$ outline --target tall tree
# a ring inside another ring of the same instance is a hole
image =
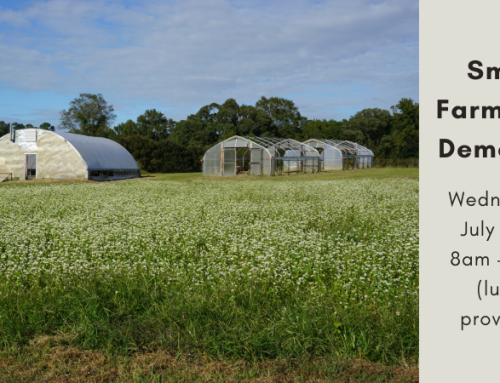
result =
[[[313,138],[332,138],[336,137],[330,134],[330,123],[326,120],[321,120],[315,119],[313,120],[308,120],[303,123],[301,130],[301,139],[305,140]]]
[[[394,148],[394,155],[398,158],[410,158],[419,156],[419,103],[415,103],[411,98],[402,98],[396,105],[391,107],[393,113],[392,130],[391,134],[392,144]]]
[[[23,124],[15,122],[12,123],[12,128],[14,131],[19,130],[26,129],[26,126]]]
[[[22,124],[16,122],[10,123],[5,123],[4,121],[0,121],[0,137],[9,133],[10,133],[10,128],[12,124],[12,130],[14,131],[19,130],[26,129],[26,126]]]
[[[110,133],[110,126],[116,117],[113,106],[108,104],[101,94],[94,94],[82,93],[79,97],[70,102],[70,109],[61,111],[61,122],[59,126],[60,129],[68,129],[70,133],[75,133],[93,136],[108,136]]]
[[[133,135],[138,135],[137,124],[133,121],[129,119],[125,123],[121,123],[114,127],[114,130],[117,136],[117,137],[121,137],[121,138]]]
[[[170,130],[175,123],[172,119],[167,119],[164,114],[160,112],[155,109],[147,110],[143,114],[137,118],[136,129],[138,134],[149,138],[157,141],[161,139],[165,139],[170,135]]]
[[[217,134],[215,124],[208,123],[198,118],[194,115],[190,115],[188,118],[177,123],[174,128],[169,139],[185,147],[200,150],[205,150],[216,143],[217,143],[219,135]]]
[[[390,134],[391,128],[392,117],[389,111],[376,108],[365,109],[358,112],[348,120],[344,127],[345,128],[344,135],[351,135],[352,138],[344,138],[372,148],[377,147],[380,143],[383,137]]]
[[[10,132],[10,128],[9,124],[4,122],[5,121],[0,121],[0,137],[2,137]]]
[[[255,106],[259,109],[267,113],[272,119],[277,128],[278,137],[295,138],[300,138],[300,128],[307,118],[302,117],[298,109],[295,105],[293,101],[283,98],[275,97],[267,98],[262,96]]]
[[[217,119],[217,115],[221,107],[221,106],[215,103],[203,107],[195,114],[189,115],[188,118],[177,123],[171,129],[170,139],[175,142],[185,147],[203,151],[216,143],[223,133],[223,126],[219,125]]]
[[[270,116],[262,110],[250,105],[241,105],[239,111],[240,119],[237,126],[236,134],[242,136],[252,136],[275,137],[277,134],[277,130]]]
[[[215,125],[217,133],[220,139],[225,139],[237,134],[237,126],[240,119],[240,107],[234,99],[230,98],[225,101],[222,105],[218,106],[218,110],[215,116]]]
[[[117,142],[124,146],[132,155],[136,160],[142,169],[149,172],[192,172],[201,170],[200,155],[197,151],[189,149],[174,142],[169,139],[165,139],[157,141],[151,139],[140,135],[131,135],[124,137],[118,137]]]
[[[52,131],[55,131],[55,127],[50,124],[51,123],[45,122],[41,124],[39,128],[40,129]]]

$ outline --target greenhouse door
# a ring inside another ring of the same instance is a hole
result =
[[[236,149],[234,148],[227,148],[229,149],[224,149],[223,176],[232,176],[236,175]]]
[[[37,160],[37,155],[35,154],[25,154],[25,179],[27,180],[36,178]]]
[[[251,150],[250,165],[250,175],[254,175],[259,176],[262,174],[262,149],[258,148],[252,148]]]

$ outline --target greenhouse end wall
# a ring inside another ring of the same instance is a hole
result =
[[[324,150],[322,154],[323,168],[325,170],[342,170],[343,167],[342,162],[342,154],[340,150],[329,145],[324,145]]]
[[[26,131],[18,131],[16,142],[12,142],[9,134],[0,139],[0,173],[12,173],[12,178],[23,180],[25,179],[26,164],[25,155],[30,154],[36,154],[36,178],[69,179],[83,179],[87,178],[87,169],[81,158],[77,152],[68,142],[58,135],[47,131],[37,131],[33,142],[23,141]]]
[[[221,151],[222,149],[221,144],[217,144],[206,152],[202,162],[202,170],[204,176],[222,176],[221,163],[222,165]]]
[[[202,161],[202,172],[204,176],[232,176],[236,174],[236,169],[237,159],[236,154],[238,150],[245,149],[249,150],[250,169],[249,173],[253,175],[274,175],[273,165],[269,151],[265,148],[247,139],[240,137],[231,137],[207,150]],[[253,150],[260,149],[258,154]]]
[[[317,149],[322,149],[321,156],[321,164],[323,170],[343,170],[344,168],[355,167],[362,169],[365,168],[369,168],[373,166],[373,152],[369,149],[356,143],[348,141],[344,141],[324,139],[311,139],[303,142]]]
[[[248,169],[250,175],[257,176],[261,175],[272,176],[283,172],[292,171],[309,172],[316,172],[320,170],[320,156],[316,149],[292,139],[284,139],[273,137],[248,137],[234,136],[213,146],[204,154],[202,168],[204,176],[234,176],[241,170],[245,171]],[[288,161],[286,157],[295,157]]]
[[[120,145],[111,140],[97,137],[91,137],[68,133],[59,133],[38,129],[21,129],[0,138],[0,173],[12,173],[12,179],[89,179],[102,181],[140,177],[140,168],[129,152]]]

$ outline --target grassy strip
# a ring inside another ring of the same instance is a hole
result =
[[[157,277],[153,278],[144,273],[134,277],[108,276],[96,276],[62,282],[46,277],[19,286],[5,285],[0,287],[0,340],[6,349],[20,343],[25,344],[36,335],[48,335],[61,332],[73,335],[71,345],[123,354],[133,351],[152,350],[158,348],[173,350],[179,354],[205,354],[222,359],[243,359],[247,361],[273,359],[335,357],[359,358],[388,365],[398,365],[405,361],[418,360],[418,302],[414,297],[386,307],[371,307],[357,306],[347,309],[338,305],[339,298],[332,292],[326,293],[319,302],[308,300],[304,293],[293,290],[275,290],[272,286],[240,285],[236,292],[220,286],[196,288],[185,283],[172,283]]]
[[[325,180],[348,179],[359,179],[370,178],[375,179],[398,178],[408,178],[419,179],[419,168],[391,168],[380,168],[360,169],[340,171],[332,171],[316,173],[296,174],[293,173],[289,175],[285,174],[280,176],[266,177],[257,177],[244,174],[232,177],[203,177],[201,173],[179,173],[173,174],[147,173],[143,173],[143,177],[147,179],[154,180],[187,181],[192,181],[198,179],[213,179],[226,180],[230,179],[239,180],[270,180],[275,182],[286,181],[309,180]]]
[[[362,169],[339,171],[332,171],[309,174],[294,174],[269,177],[257,177],[244,174],[232,177],[203,177],[201,173],[142,173],[142,180],[147,181],[160,181],[164,180],[182,182],[189,182],[200,179],[223,180],[270,180],[274,182],[306,180],[326,180],[349,179],[360,179],[369,178],[376,179],[399,178],[406,178],[419,179],[419,168],[371,168],[369,169]],[[87,183],[100,183],[95,181],[63,179],[38,179],[26,181],[24,180],[16,181],[11,181],[0,183],[0,187],[5,186],[22,186],[42,184],[64,184]],[[127,182],[126,179],[121,181],[111,181],[114,182]]]
[[[0,375],[5,383],[74,382],[174,382],[308,382],[418,382],[418,367],[388,367],[353,359],[328,358],[269,361],[250,363],[246,361],[214,361],[204,357],[196,357],[180,356],[161,350],[124,356],[107,354],[68,346],[64,334],[54,337],[37,337],[25,347],[11,349],[0,353]]]

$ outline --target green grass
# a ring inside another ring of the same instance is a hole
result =
[[[200,174],[168,174],[121,182],[15,183],[0,189],[0,280],[0,375],[18,367],[10,381],[35,381],[49,370],[41,356],[72,349],[111,357],[129,375],[118,375],[117,381],[168,381],[166,375],[189,381],[249,381],[271,375],[284,381],[292,376],[320,381],[391,381],[396,367],[418,364],[418,181],[418,169],[387,168],[276,177],[203,178]],[[176,362],[158,370],[145,367],[127,370],[124,366],[144,353],[165,353]],[[223,373],[207,374],[189,367],[190,359],[198,364],[223,363]],[[354,367],[358,360],[393,368],[374,374]],[[41,338],[53,339],[55,349],[43,351],[32,343]],[[29,360],[40,367],[29,374],[21,375]],[[76,371],[70,365],[57,370]]]
[[[142,176],[154,180],[187,181],[193,181],[199,179],[214,179],[225,180],[229,179],[238,180],[270,180],[274,182],[304,180],[326,180],[349,179],[378,179],[401,178],[406,178],[419,179],[419,168],[395,168],[387,167],[385,168],[358,169],[354,170],[336,171],[323,172],[312,174],[295,174],[270,177],[256,177],[245,174],[232,177],[203,177],[201,173],[179,173],[171,174],[151,173],[143,172]]]
[[[273,182],[290,181],[307,180],[328,180],[351,179],[379,179],[404,178],[419,179],[419,168],[395,168],[387,167],[385,168],[358,169],[354,170],[336,171],[323,172],[312,174],[295,174],[267,177],[257,177],[246,174],[230,177],[203,177],[202,173],[154,173],[142,172],[142,179],[150,181],[166,181],[189,182],[202,179],[203,180],[270,180]],[[10,185],[24,186],[28,185],[49,184],[57,183],[58,184],[72,184],[90,181],[74,180],[48,180],[15,181],[11,181],[0,183],[0,187]],[[128,181],[118,181],[122,183]]]
[[[153,278],[144,273],[136,276],[87,279],[82,283],[76,279],[63,285],[50,278],[41,278],[33,285],[16,291],[5,285],[2,290],[1,310],[2,314],[0,336],[4,345],[27,341],[37,334],[51,334],[62,331],[73,336],[72,345],[124,354],[131,351],[151,350],[160,347],[181,354],[208,354],[220,359],[232,359],[258,360],[308,357],[337,356],[363,359],[374,362],[395,365],[417,359],[418,348],[418,303],[415,299],[402,300],[389,309],[382,307],[362,307],[342,308],[335,292],[327,292],[317,304],[311,304],[301,291],[282,291],[275,293],[265,284],[258,286],[243,283],[235,292],[223,287],[192,289],[186,284],[173,284],[161,278]]]

